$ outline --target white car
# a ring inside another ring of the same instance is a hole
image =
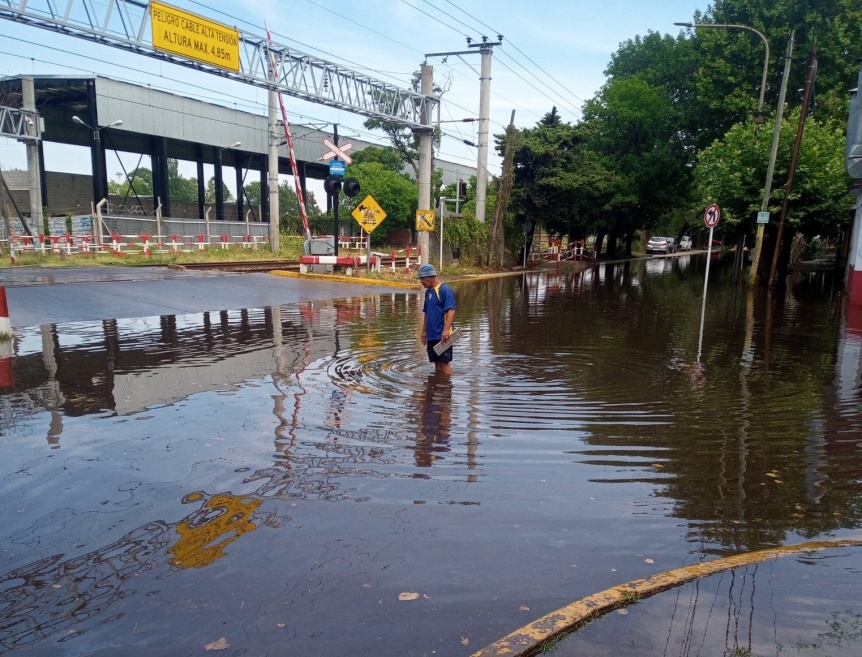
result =
[[[690,250],[692,247],[692,239],[688,236],[684,236],[680,238],[678,249],[681,250]]]

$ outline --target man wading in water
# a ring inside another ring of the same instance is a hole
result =
[[[434,363],[436,372],[446,374],[452,374],[451,362],[454,348],[450,347],[438,355],[432,348],[441,341],[446,341],[450,339],[455,313],[455,301],[450,287],[440,281],[434,267],[428,263],[420,267],[418,274],[421,284],[425,288],[423,310],[424,315],[421,336],[422,345],[426,345],[429,361]]]

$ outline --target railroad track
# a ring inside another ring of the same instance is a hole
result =
[[[269,261],[230,261],[222,262],[190,263],[176,266],[191,270],[211,270],[242,273],[268,272],[275,269],[295,272],[299,272],[300,266],[298,260],[273,260]],[[406,266],[406,257],[396,257],[395,264],[397,268],[402,269]],[[383,257],[382,269],[391,266],[389,258]],[[414,257],[411,262],[416,262]]]
[[[270,261],[232,261],[200,263],[189,263],[181,265],[182,268],[189,270],[212,270],[244,273],[265,272],[277,269],[299,272],[299,261],[275,260]]]

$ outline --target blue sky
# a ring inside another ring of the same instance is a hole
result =
[[[674,22],[691,20],[695,10],[707,10],[709,0],[606,0],[597,3],[578,0],[541,0],[533,2],[506,0],[367,0],[360,2],[321,0],[172,0],[169,4],[252,33],[264,34],[264,22],[269,24],[274,40],[321,58],[348,65],[374,77],[405,87],[427,53],[467,50],[466,37],[504,37],[502,48],[496,48],[492,67],[491,132],[501,132],[514,109],[518,127],[531,126],[556,104],[564,120],[578,121],[582,103],[601,87],[610,57],[622,41],[650,32],[677,33]],[[265,114],[266,91],[45,30],[0,19],[0,71],[3,75],[96,73]],[[431,59],[436,82],[448,86],[440,116],[445,122],[479,115],[479,55],[468,56]],[[339,135],[384,141],[363,129],[364,117],[285,97],[285,102],[291,123],[339,123]],[[447,123],[440,158],[475,165],[476,151],[460,140],[477,141],[474,123]],[[84,149],[45,146],[47,169],[89,173],[89,159]],[[0,166],[26,168],[23,146],[0,138]],[[492,152],[489,170],[499,172],[499,162]],[[31,6],[43,6],[46,0],[31,0]]]

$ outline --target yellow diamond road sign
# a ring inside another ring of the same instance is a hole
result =
[[[354,219],[358,222],[365,232],[370,234],[387,216],[385,212],[371,195],[368,195],[351,213]]]
[[[417,210],[415,215],[416,219],[416,231],[435,231],[435,210]]]

